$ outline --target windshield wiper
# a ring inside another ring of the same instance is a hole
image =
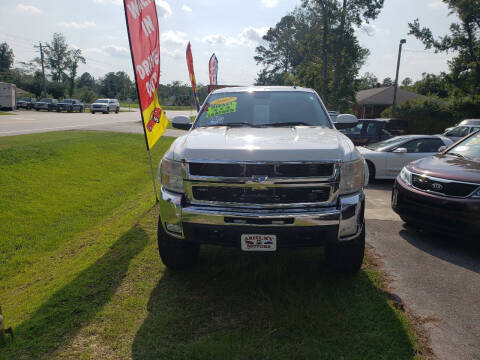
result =
[[[458,157],[466,159],[464,158],[467,158],[463,155],[458,153],[452,152],[448,152],[447,154]]]
[[[453,153],[449,152],[446,154],[456,156],[463,159],[471,160],[472,158],[468,156],[463,155],[458,153]]]
[[[311,126],[313,125],[303,122],[281,122],[277,123],[272,123],[267,125],[274,127],[278,127],[289,126],[287,127],[294,126]]]
[[[251,127],[264,127],[264,125],[258,125],[252,124],[248,122],[234,122],[232,123],[227,123],[223,124],[223,126],[232,127],[244,127],[242,126]]]

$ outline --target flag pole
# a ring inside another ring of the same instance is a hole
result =
[[[135,77],[135,81],[137,92],[137,96],[139,103],[139,108],[141,116],[142,122],[142,126],[144,131],[144,135],[151,173],[153,185],[154,194],[156,202],[155,204],[159,204],[159,200],[156,185],[150,149],[146,132],[145,123],[142,108],[142,102],[140,94],[138,87],[138,84],[134,58],[131,40],[127,11],[126,7],[124,2],[124,10],[127,27],[127,31],[131,56],[133,71]],[[155,10],[156,12],[156,7]]]

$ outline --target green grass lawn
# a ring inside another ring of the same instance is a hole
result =
[[[321,249],[288,251],[272,254],[244,254],[239,251],[212,247],[203,247],[199,266],[182,272],[170,272],[160,263],[156,241],[158,210],[154,205],[152,188],[142,135],[71,131],[0,138],[0,185],[3,191],[0,207],[0,299],[7,326],[13,326],[16,338],[0,348],[0,359],[337,359],[414,359],[423,348],[417,342],[405,315],[394,307],[384,294],[385,283],[380,271],[367,259],[362,272],[354,276],[341,276],[328,271],[324,263]],[[155,164],[172,139],[165,138],[152,150]]]
[[[14,113],[6,112],[0,112],[0,115],[16,115]]]

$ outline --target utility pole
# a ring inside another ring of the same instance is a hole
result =
[[[398,58],[397,63],[396,75],[394,87],[394,95],[392,107],[392,117],[395,117],[396,103],[398,87],[399,75],[400,62],[401,58],[402,46],[406,43],[406,39],[401,39],[399,46]]]
[[[45,70],[44,63],[44,58],[43,51],[42,42],[39,42],[39,46],[33,46],[40,49],[41,61],[42,70],[43,78],[43,85],[44,95],[45,99],[47,97],[46,84]]]

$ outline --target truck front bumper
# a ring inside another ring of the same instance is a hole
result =
[[[236,246],[236,239],[240,233],[271,234],[278,234],[285,238],[298,238],[297,242],[290,241],[288,247],[294,247],[296,243],[300,246],[309,246],[324,245],[325,243],[352,240],[360,234],[364,225],[364,205],[365,197],[363,192],[339,197],[336,206],[307,208],[259,209],[184,205],[183,195],[171,192],[161,187],[160,212],[161,223],[165,232],[174,237],[191,241],[229,246]],[[300,240],[312,237],[312,240],[307,242]],[[232,241],[228,241],[225,237],[230,237]]]

